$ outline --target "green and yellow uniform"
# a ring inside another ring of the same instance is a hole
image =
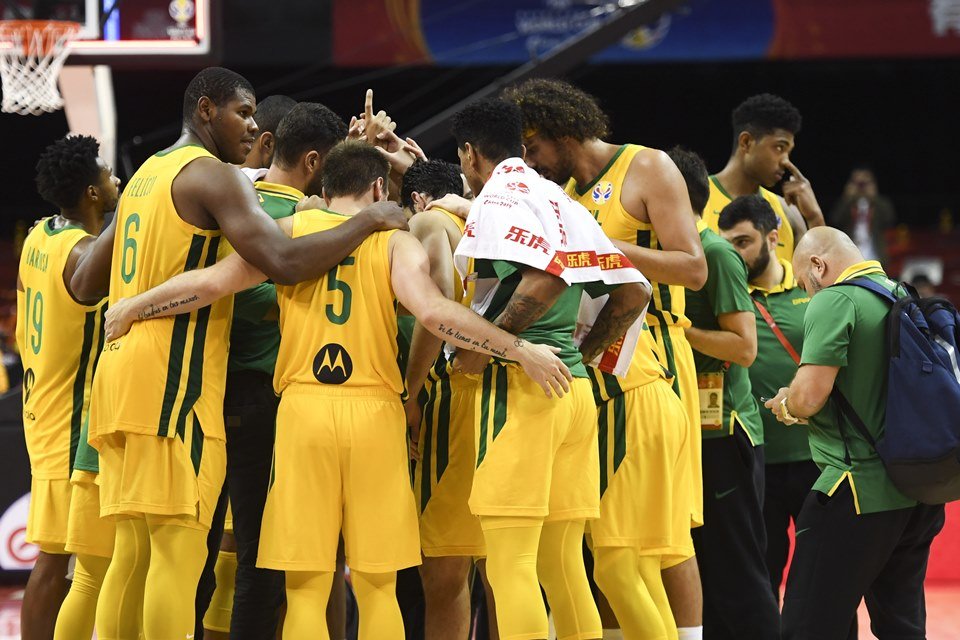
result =
[[[81,430],[89,408],[94,370],[103,339],[102,327],[104,308],[102,303],[90,306],[79,304],[68,291],[63,278],[64,269],[70,253],[80,240],[90,235],[81,227],[71,224],[56,228],[52,217],[37,225],[25,239],[18,270],[22,290],[18,289],[16,339],[24,370],[23,395],[23,416],[24,430],[31,466],[31,501],[25,539],[40,545],[44,551],[63,553],[63,546],[67,539],[67,524],[71,491],[69,482],[81,436]]]
[[[835,384],[878,441],[883,435],[885,404],[877,399],[886,398],[888,355],[879,345],[885,345],[888,304],[870,291],[852,286],[831,286],[822,290],[811,299],[804,320],[804,339],[801,364],[840,367]],[[813,459],[823,471],[812,489],[832,496],[842,483],[849,481],[858,515],[916,506],[917,502],[904,496],[894,487],[875,449],[848,423],[840,424],[844,419],[831,401],[810,419],[809,438]],[[864,276],[893,292],[896,283],[888,279],[877,261],[864,261],[851,266],[837,278],[838,283]]]
[[[720,314],[739,312],[753,312],[755,308],[748,293],[746,264],[730,243],[721,238],[700,221],[698,227],[708,268],[707,282],[701,290],[688,292],[688,312],[693,325],[699,329],[715,331],[721,330],[717,319]],[[764,444],[763,429],[758,404],[751,391],[750,379],[747,369],[734,363],[728,363],[694,350],[697,374],[722,374],[722,393],[723,409],[720,429],[702,429],[703,439],[732,436],[736,427],[743,429],[753,445],[758,446]]]
[[[477,443],[476,469],[469,501],[470,511],[479,516],[510,516],[565,520],[597,518],[599,511],[598,479],[599,475],[596,428],[596,411],[586,370],[573,338],[583,285],[574,285],[566,288],[554,304],[534,323],[518,335],[526,341],[558,347],[558,356],[568,367],[574,377],[569,393],[560,398],[547,398],[541,389],[516,364],[494,359],[483,372],[476,393],[475,419]],[[520,265],[508,261],[474,260],[477,290],[495,283],[496,290],[482,297],[487,303],[479,307],[475,296],[473,308],[492,322],[503,311],[521,280]]]
[[[478,518],[470,512],[468,504],[476,463],[475,416],[475,399],[478,385],[476,377],[453,373],[445,354],[441,353],[428,375],[424,388],[426,399],[423,410],[418,448],[422,457],[415,470],[414,487],[420,512],[420,535],[423,554],[428,557],[463,556],[483,557],[486,553],[483,535]],[[454,269],[453,278],[455,300],[468,307],[473,301],[465,296],[461,279]],[[466,220],[441,209],[463,234]]]
[[[382,573],[418,564],[420,560],[416,505],[408,474],[403,381],[398,364],[397,302],[392,289],[389,248],[392,231],[372,234],[356,250],[322,278],[289,286],[277,286],[281,337],[273,388],[281,397],[277,420],[274,466],[263,519],[257,566],[292,571],[334,571],[338,537],[342,528],[348,565],[360,572]],[[349,218],[329,211],[310,210],[293,215],[293,238],[333,229]]]
[[[98,452],[87,443],[89,419],[85,419],[80,434],[71,482],[72,488],[65,549],[70,553],[85,554],[106,558],[112,557],[114,548],[115,526],[113,519],[100,517],[100,490],[98,485],[99,463]]]
[[[760,186],[758,193],[769,203],[778,218],[779,241],[776,252],[777,257],[788,262],[792,261],[795,244],[794,232],[789,220],[783,208],[781,198],[774,193]],[[702,214],[704,220],[709,228],[715,232],[719,232],[718,223],[720,213],[733,199],[724,189],[716,176],[710,176],[709,181],[710,190],[708,201]]]
[[[789,386],[797,370],[797,365],[754,304],[756,321],[758,350],[756,359],[748,371],[753,394],[756,399],[774,397],[781,387]],[[802,352],[804,317],[810,298],[802,288],[797,285],[790,262],[779,259],[785,273],[782,282],[769,290],[754,286],[750,287],[751,296],[757,302],[763,305],[798,354]],[[811,460],[811,456],[806,427],[789,427],[778,421],[772,411],[759,410],[764,429],[765,464],[776,464]]]
[[[223,407],[227,355],[233,297],[228,296],[190,313],[135,323],[128,334],[104,346],[94,386],[89,440],[101,453],[101,515],[150,513],[162,516],[182,516],[182,525],[208,528],[225,474]],[[132,177],[120,200],[115,221],[116,231],[111,267],[109,301],[138,295],[181,273],[212,265],[230,250],[218,230],[199,229],[180,218],[172,198],[172,183],[188,163],[213,156],[201,146],[187,145],[151,156]]]
[[[653,294],[646,317],[647,330],[642,333],[627,375],[623,379],[591,369],[590,373],[600,414],[601,449],[608,445],[609,453],[604,470],[609,477],[603,482],[606,489],[619,466],[619,451],[625,451],[640,440],[661,441],[666,449],[660,454],[651,454],[650,459],[670,460],[669,449],[675,442],[685,453],[683,462],[674,467],[672,463],[647,469],[649,480],[624,489],[622,501],[615,494],[610,496],[610,513],[621,511],[612,507],[612,502],[622,502],[625,510],[633,500],[648,510],[637,517],[647,532],[655,522],[667,527],[653,537],[674,540],[667,546],[692,550],[688,528],[702,524],[702,485],[700,469],[699,403],[693,354],[683,330],[691,324],[685,314],[685,291],[683,287],[652,282]],[[602,171],[588,184],[581,186],[571,180],[566,187],[567,193],[592,213],[608,237],[651,249],[661,249],[656,231],[651,223],[639,221],[622,206],[620,195],[629,167],[637,153],[646,147],[628,144],[621,147]],[[682,404],[688,431],[677,439],[671,432],[677,425],[676,420],[666,421],[673,409],[661,407],[662,402],[632,400],[628,403],[622,396],[627,392],[664,379],[664,368],[670,377],[669,381]],[[642,490],[643,486],[669,486],[675,489],[669,500],[651,496],[652,500],[641,500],[628,493]],[[686,527],[673,525],[675,512],[685,512],[688,520]],[[627,413],[627,403],[638,413]],[[626,426],[619,426],[618,417],[622,416]],[[602,437],[609,429],[613,438]],[[639,431],[639,424],[644,424],[645,434]],[[661,427],[652,431],[652,424],[657,424]]]

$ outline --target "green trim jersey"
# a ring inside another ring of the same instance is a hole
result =
[[[271,282],[264,282],[235,295],[233,324],[230,339],[230,350],[228,362],[228,371],[251,370],[273,376],[280,343],[279,325],[276,319],[264,320],[268,313],[277,308],[276,286]],[[258,181],[255,185],[261,206],[275,221],[293,215],[297,204],[304,196],[303,192],[288,186]]]
[[[736,312],[753,312],[754,306],[748,293],[746,264],[730,243],[724,240],[700,222],[698,227],[708,268],[708,276],[704,287],[698,291],[687,291],[686,307],[687,315],[694,327],[704,330],[719,331],[720,327],[717,318],[720,314]],[[757,402],[751,391],[750,379],[746,368],[733,363],[727,363],[694,350],[694,360],[698,374],[723,372],[723,428],[718,430],[702,429],[702,438],[709,439],[733,435],[735,425],[739,424],[755,446],[763,444],[763,429]]]
[[[854,286],[830,286],[817,293],[810,302],[804,320],[804,340],[801,364],[839,367],[835,385],[850,403],[877,441],[883,437],[889,354],[886,347],[886,321],[890,305],[870,291]],[[850,482],[858,515],[911,507],[918,503],[902,495],[893,485],[877,452],[839,412],[831,400],[818,413],[811,417],[809,438],[813,459],[823,471],[813,488],[831,496],[844,481]],[[867,261],[853,265],[841,274],[836,283],[861,277],[867,278],[891,291],[898,285],[887,277],[877,261]]]
[[[580,352],[574,344],[573,339],[584,284],[574,284],[566,288],[551,308],[546,311],[541,318],[518,335],[529,342],[549,345],[562,349],[557,355],[567,366],[574,377],[586,378],[587,374]],[[495,278],[500,281],[488,303],[483,310],[483,317],[493,322],[501,313],[521,281],[520,265],[508,261],[477,259],[475,265],[478,281]]]
[[[782,282],[769,290],[751,286],[751,296],[757,302],[763,305],[798,354],[802,352],[803,346],[804,318],[810,299],[804,289],[798,286],[789,261],[778,259],[785,272]],[[775,397],[780,388],[788,386],[795,376],[797,369],[795,362],[754,305],[757,333],[758,355],[748,371],[755,399]],[[766,464],[776,464],[811,460],[807,426],[801,425],[788,426],[777,420],[772,411],[761,410],[760,415],[763,423]]]

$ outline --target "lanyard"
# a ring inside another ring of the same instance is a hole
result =
[[[762,316],[783,347],[795,362],[799,367],[801,360],[800,356],[779,327],[769,312],[756,298],[752,298],[755,305]]]

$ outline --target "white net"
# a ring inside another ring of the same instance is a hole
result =
[[[0,78],[2,82],[2,112],[37,115],[58,110],[64,105],[58,89],[58,77],[67,56],[69,43],[80,30],[80,24],[60,21],[1,21],[0,26]]]

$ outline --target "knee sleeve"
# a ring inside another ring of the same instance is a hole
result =
[[[207,531],[173,523],[168,518],[154,522],[149,514],[147,520],[150,545],[150,559],[144,590],[143,613],[143,633],[145,640],[176,638],[184,638],[195,633],[196,603],[196,592],[200,576],[207,558]]]
[[[92,637],[95,621],[97,603],[103,582],[110,563],[110,558],[79,554],[77,558],[71,587],[59,611],[53,640],[85,640]]]
[[[98,637],[102,640],[138,640],[141,631],[145,583],[150,560],[150,548],[149,531],[143,518],[117,517],[114,554],[104,577],[96,610],[96,625]]]
[[[636,550],[630,547],[598,547],[594,549],[595,563],[594,575],[597,584],[607,599],[619,623],[625,638],[640,638],[652,640],[667,640],[668,634],[660,612],[644,581],[640,568],[641,560],[651,560],[659,581],[659,560],[656,556],[645,558],[638,556]]]
[[[212,631],[229,632],[234,599],[237,564],[237,553],[221,550],[218,555],[215,569],[216,587],[203,621],[204,628]]]
[[[333,580],[334,572],[317,572],[287,571],[286,576],[286,593],[287,607],[282,634],[283,640],[304,640],[308,639],[329,640],[326,618],[326,610]]]
[[[486,572],[496,603],[498,628],[501,640],[510,640],[514,638],[546,638],[548,633],[548,623],[537,574],[537,560],[542,524],[540,519],[504,517],[480,517],[487,549]]]
[[[404,640],[404,627],[401,613],[396,597],[396,572],[374,573],[351,571],[353,589],[356,597],[359,617],[359,629],[358,640]]]
[[[583,542],[584,520],[545,522],[541,533],[537,567],[540,581],[544,588],[553,615],[558,640],[592,638],[599,638],[602,632],[602,626],[596,604],[591,591],[584,567],[582,546]]]

